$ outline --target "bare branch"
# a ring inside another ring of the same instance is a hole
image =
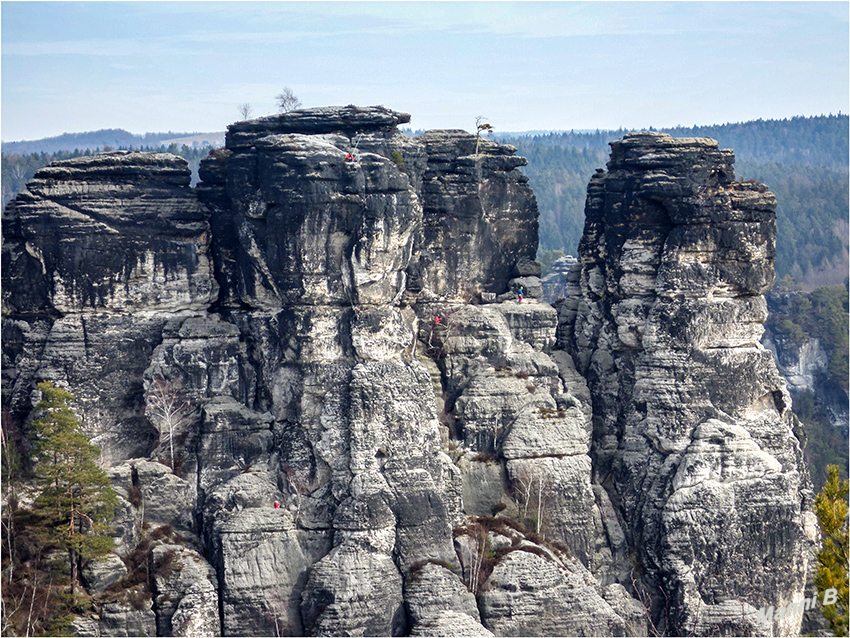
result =
[[[284,87],[282,92],[276,96],[276,102],[280,113],[285,113],[300,108],[302,104],[290,87]]]
[[[475,154],[477,155],[479,152],[480,140],[481,132],[484,131],[490,132],[494,130],[492,125],[486,122],[486,118],[480,115],[475,118],[476,128],[476,147]]]
[[[249,120],[253,111],[251,104],[246,102],[246,103],[239,104],[237,108],[243,120]]]
[[[158,429],[160,434],[160,445],[169,444],[171,466],[174,470],[174,437],[192,421],[193,410],[179,385],[158,376],[153,381],[148,389],[146,410],[148,417]]]

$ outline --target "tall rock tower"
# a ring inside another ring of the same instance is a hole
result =
[[[634,574],[654,599],[653,617],[675,635],[746,634],[760,631],[752,611],[766,605],[781,606],[803,598],[812,494],[790,401],[771,354],[758,343],[767,313],[764,294],[774,282],[775,197],[761,184],[734,181],[733,154],[710,139],[674,139],[663,133],[636,133],[614,143],[607,171],[600,170],[588,186],[585,229],[573,278],[573,297],[564,307],[561,335],[588,381],[592,397],[594,478],[610,495],[633,552]],[[799,630],[799,617],[778,622],[772,631],[790,635]]]

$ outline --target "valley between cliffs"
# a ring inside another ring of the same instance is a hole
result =
[[[514,149],[455,130],[430,131],[412,139],[397,129],[411,117],[379,106],[308,109],[232,124],[223,147],[204,160],[194,189],[185,160],[169,155],[120,151],[59,162],[41,170],[3,214],[3,407],[11,425],[25,434],[37,383],[46,379],[76,394],[75,408],[120,497],[113,553],[86,566],[83,581],[95,604],[72,623],[79,636],[347,635],[351,636],[796,635],[802,614],[766,622],[757,610],[803,601],[816,527],[801,431],[771,353],[760,345],[775,259],[775,197],[761,185],[735,181],[733,154],[707,139],[638,132],[612,144],[611,159],[589,183],[584,234],[565,297],[553,306],[541,301],[537,206]],[[186,417],[169,430],[151,408],[153,394],[166,391],[186,402]],[[126,584],[140,547],[157,570],[145,583]]]

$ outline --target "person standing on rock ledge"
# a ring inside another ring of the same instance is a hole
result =
[[[522,287],[520,287],[518,293],[518,303],[522,304],[523,296],[524,292]]]

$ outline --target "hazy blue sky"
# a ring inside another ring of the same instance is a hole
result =
[[[498,131],[692,125],[848,111],[848,18],[850,2],[466,2],[2,2],[2,140],[9,141],[106,128],[122,128],[138,133],[149,131],[220,131],[238,118],[237,104],[250,102],[256,116],[275,112],[274,96],[289,85],[306,105],[380,104],[411,113],[413,128],[474,128],[474,116],[485,115]]]

